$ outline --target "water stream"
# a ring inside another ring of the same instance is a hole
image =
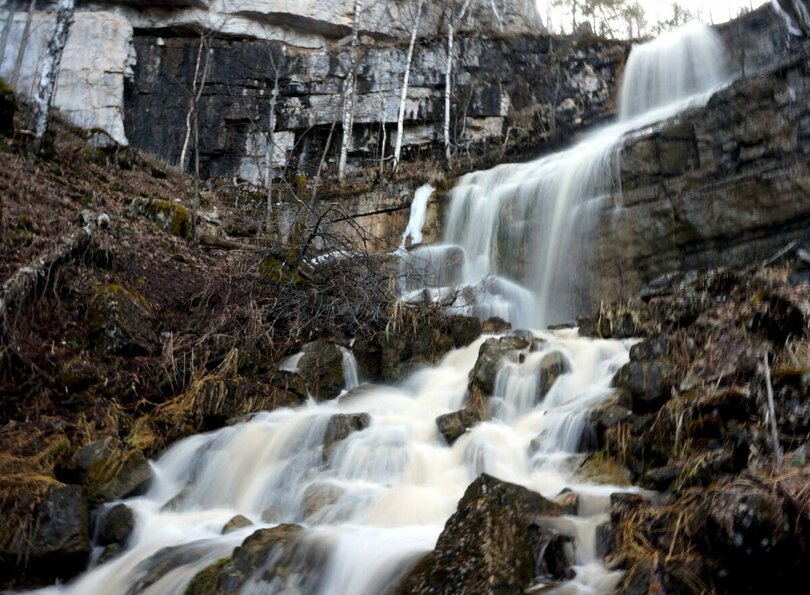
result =
[[[629,342],[581,339],[574,330],[535,333],[537,347],[515,363],[503,363],[489,402],[492,419],[472,427],[450,447],[439,434],[435,418],[464,407],[469,376],[485,338],[450,353],[438,365],[417,371],[397,387],[359,385],[354,357],[344,350],[345,393],[334,401],[258,414],[248,422],[180,441],[153,463],[155,478],[147,495],[127,501],[137,517],[134,531],[125,552],[51,592],[81,595],[180,594],[195,574],[225,556],[258,528],[296,522],[305,528],[282,572],[272,573],[274,559],[266,561],[268,570],[245,587],[244,593],[381,595],[424,554],[430,551],[468,485],[483,472],[554,498],[567,487],[579,494],[579,514],[554,520],[557,530],[576,538],[576,577],[556,589],[560,593],[609,593],[622,575],[605,569],[595,553],[595,527],[607,518],[609,495],[621,488],[592,484],[576,476],[583,456],[577,452],[589,410],[611,394],[611,377],[628,359]],[[722,48],[709,29],[695,26],[635,50],[627,65],[620,122],[593,133],[569,150],[527,164],[509,165],[467,175],[453,192],[444,245],[420,248],[402,259],[413,273],[401,288],[406,299],[446,297],[462,285],[460,308],[483,318],[496,315],[520,325],[542,328],[545,323],[570,316],[582,290],[580,262],[588,257],[577,246],[616,188],[615,174],[617,149],[625,135],[700,102],[726,80]],[[370,426],[325,449],[326,428],[335,414],[369,414]],[[551,352],[559,353],[569,368],[538,401],[539,363]],[[407,233],[418,243],[422,204],[415,204]],[[239,513],[255,524],[223,535],[223,526]],[[148,587],[144,581],[158,566],[172,567]],[[300,357],[292,357],[282,365],[291,372],[298,368]],[[431,193],[420,188],[424,204]]]

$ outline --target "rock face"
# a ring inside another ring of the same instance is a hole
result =
[[[594,296],[624,299],[672,271],[702,270],[722,266],[734,267],[764,261],[792,241],[810,241],[810,202],[806,201],[810,186],[810,77],[804,57],[797,56],[768,72],[739,82],[717,93],[705,108],[694,110],[662,125],[650,133],[630,140],[621,151],[622,206],[608,213],[596,242],[593,274]]]
[[[539,517],[558,516],[564,513],[562,507],[524,488],[482,475],[468,488],[455,513],[447,522],[434,551],[421,560],[397,588],[396,593],[405,594],[498,593],[522,593],[536,577],[541,560],[541,554],[556,537],[538,526]],[[556,554],[546,561],[546,567],[555,572],[566,572],[559,561],[567,556]],[[551,547],[552,553],[565,548]]]

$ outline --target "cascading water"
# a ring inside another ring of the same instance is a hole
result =
[[[714,91],[729,80],[723,45],[714,30],[696,23],[633,49],[625,69],[620,96],[620,121],[588,135],[570,149],[524,164],[511,164],[465,175],[453,191],[444,242],[464,252],[460,269],[461,285],[467,288],[454,303],[460,310],[483,318],[496,312],[506,312],[510,321],[520,326],[543,327],[550,323],[567,322],[587,304],[587,253],[584,246],[612,199],[621,192],[618,180],[619,150],[626,135],[674,115],[688,107],[704,103]],[[509,311],[498,307],[507,291],[511,297],[522,296]],[[432,288],[437,295],[444,296],[451,292]]]
[[[147,494],[127,501],[137,520],[125,551],[68,584],[48,591],[81,595],[182,594],[194,575],[231,552],[258,528],[293,522],[303,527],[282,561],[274,553],[241,592],[380,595],[432,548],[467,486],[482,472],[525,486],[552,499],[567,487],[579,493],[579,514],[548,521],[576,542],[576,577],[557,588],[558,593],[609,593],[615,588],[622,574],[607,571],[595,555],[595,527],[606,519],[610,494],[621,488],[590,484],[574,473],[584,455],[576,454],[589,410],[610,395],[612,375],[628,360],[629,342],[581,339],[574,330],[535,333],[535,341],[513,362],[502,362],[489,403],[492,419],[472,427],[449,447],[440,436],[434,419],[464,407],[469,376],[485,337],[446,356],[438,366],[422,369],[398,387],[358,387],[334,401],[256,415],[249,422],[183,440],[168,450],[153,466],[156,478]],[[403,294],[412,299],[464,300],[466,310],[484,317],[498,315],[521,324],[551,320],[566,315],[567,287],[580,271],[571,269],[585,255],[575,246],[612,191],[616,149],[625,134],[705,99],[705,92],[723,82],[722,68],[702,68],[696,80],[662,92],[666,79],[655,74],[654,64],[676,70],[690,67],[678,45],[696,43],[706,52],[703,61],[720,61],[720,49],[707,29],[694,28],[640,50],[644,58],[631,58],[623,90],[642,95],[621,122],[592,135],[568,151],[527,164],[505,166],[466,176],[454,191],[445,246],[420,248],[402,259],[415,278],[404,281]],[[333,415],[368,414],[369,425],[335,444],[324,444]],[[356,361],[344,350],[344,376],[347,388],[358,384]],[[238,513],[249,518],[255,525],[222,535],[223,526]],[[559,364],[559,375],[549,387],[542,366],[550,356]],[[288,371],[298,370],[300,354],[281,364]],[[520,250],[527,250],[529,266],[514,266]],[[660,107],[661,97],[670,97],[674,102]]]
[[[424,185],[416,190],[410,211],[409,222],[403,234],[402,239],[401,248],[404,249],[409,236],[413,245],[421,244],[422,240],[422,233],[426,218],[429,199],[436,189],[430,185]]]

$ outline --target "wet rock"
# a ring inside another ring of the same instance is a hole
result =
[[[140,493],[145,490],[152,478],[152,471],[147,459],[140,451],[127,449],[120,441],[109,437],[94,441],[78,451],[75,457],[75,470],[90,499],[96,501],[112,501]]]
[[[352,433],[357,431],[361,431],[369,427],[371,420],[370,414],[365,413],[357,414],[337,414],[332,416],[329,421],[325,432],[324,439],[323,456],[325,461],[329,460],[334,449],[337,444],[345,439]]]
[[[651,469],[644,473],[641,479],[640,484],[642,487],[659,491],[665,491],[669,489],[675,481],[681,474],[683,470],[682,466],[672,465]]]
[[[13,135],[14,131],[14,115],[17,109],[17,105],[15,95],[12,88],[6,84],[4,80],[0,78],[0,136],[4,136],[9,137]]]
[[[525,329],[516,329],[509,332],[504,338],[516,338],[526,342],[530,346],[535,340],[535,336],[533,332],[529,330]]]
[[[449,336],[452,338],[454,346],[458,348],[467,346],[474,342],[482,333],[482,324],[479,319],[473,317],[463,316],[450,316],[447,324]]]
[[[668,335],[660,335],[640,342],[634,345],[630,348],[629,357],[632,362],[641,362],[666,361],[675,347],[675,339]]]
[[[507,332],[513,328],[511,324],[498,317],[492,317],[482,323],[482,334],[492,334],[499,335]]]
[[[118,556],[124,551],[124,547],[116,542],[105,547],[99,556],[95,561],[95,565],[98,566],[102,565]]]
[[[153,312],[145,298],[136,292],[128,290],[118,285],[107,285],[98,290],[90,304],[87,317],[91,330],[93,343],[98,354],[109,356],[132,356],[149,355],[157,349],[159,343],[157,334],[154,329],[155,321]]]
[[[490,397],[494,391],[495,378],[504,361],[510,361],[517,362],[521,351],[530,347],[531,343],[524,338],[516,336],[504,336],[506,337],[488,339],[481,345],[476,363],[470,374],[470,380],[469,389],[471,393]]]
[[[558,496],[555,501],[563,510],[563,514],[573,516],[577,515],[579,510],[579,494],[569,490]]]
[[[660,362],[630,362],[619,370],[613,380],[613,385],[618,388],[625,389],[630,393],[632,400],[632,409],[635,414],[642,414],[657,411],[671,396],[670,391],[671,387],[670,376],[673,370],[670,365]]]
[[[13,539],[0,541],[0,577],[19,575],[33,577],[35,584],[44,584],[73,577],[86,567],[91,549],[89,530],[89,517],[84,492],[80,486],[52,486],[35,508],[33,518],[28,527],[27,539]]]
[[[538,396],[538,402],[548,394],[554,384],[560,376],[571,371],[570,365],[566,357],[562,353],[554,351],[544,356],[539,365]]]
[[[295,543],[304,531],[301,526],[285,524],[269,529],[258,530],[247,538],[234,552],[230,559],[219,561],[196,575],[185,592],[200,595],[224,595],[240,592],[245,585],[258,574],[265,580],[270,577],[262,576],[276,572],[281,574],[284,566],[290,563],[289,559]],[[274,562],[268,566],[268,561]]]
[[[224,535],[253,525],[252,521],[246,517],[242,515],[236,515],[231,519],[223,526],[222,533]]]
[[[646,304],[635,302],[604,304],[600,311],[590,316],[577,317],[577,325],[581,336],[594,338],[615,339],[637,338],[649,334],[648,328],[650,325],[651,313],[649,308]]]
[[[603,560],[612,554],[613,546],[612,528],[610,521],[605,521],[596,527],[595,545],[597,558]]]
[[[263,523],[270,524],[278,523],[283,518],[284,514],[283,510],[277,506],[271,506],[264,510],[261,515],[261,520]]]
[[[501,593],[521,593],[535,578],[541,552],[556,536],[538,527],[538,517],[559,515],[563,513],[562,507],[524,488],[483,475],[468,487],[455,512],[447,522],[434,551],[421,560],[394,591],[401,594]]]
[[[96,537],[98,545],[105,546],[115,545],[124,546],[131,535],[134,528],[135,521],[133,512],[129,507],[124,504],[118,504],[104,512],[100,520],[99,526]]]
[[[309,485],[305,490],[302,499],[302,515],[305,520],[309,519],[325,508],[334,504],[345,494],[345,490],[341,487],[327,482],[317,482]]]
[[[749,323],[749,328],[754,332],[761,332],[771,341],[777,344],[783,344],[790,338],[803,338],[807,333],[807,318],[804,311],[799,303],[786,293],[774,292],[765,292],[756,296],[753,303],[754,312]]]
[[[556,535],[548,541],[542,554],[542,559],[539,566],[539,574],[544,577],[560,581],[574,579],[575,573],[572,568],[575,563],[575,553],[574,538],[560,535]],[[539,541],[542,541],[543,537],[539,537]]]
[[[339,347],[328,342],[320,340],[306,345],[303,349],[303,354],[298,367],[298,375],[302,380],[305,387],[309,394],[319,400],[328,400],[336,397],[341,393],[345,386],[343,363],[343,353]]]
[[[628,392],[623,395],[617,394],[591,410],[589,414],[589,422],[585,445],[594,450],[600,450],[605,447],[605,434],[610,430],[629,420],[634,415],[630,409],[631,399]]]
[[[467,409],[440,416],[435,420],[439,431],[449,446],[451,445],[470,428],[482,421],[481,413],[476,410],[465,410]]]

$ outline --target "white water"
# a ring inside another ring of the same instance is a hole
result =
[[[423,238],[422,234],[426,218],[429,199],[436,189],[427,183],[416,190],[410,210],[409,222],[402,236],[401,248],[404,249],[409,236],[413,245],[421,244]]]
[[[589,255],[583,246],[620,196],[619,151],[626,135],[673,116],[686,108],[704,103],[713,92],[729,80],[724,49],[715,32],[704,25],[694,25],[665,35],[651,43],[635,47],[626,66],[620,94],[620,121],[593,132],[569,149],[528,163],[504,165],[464,176],[452,194],[444,242],[462,250],[461,285],[469,288],[454,305],[462,312],[477,315],[506,311],[514,325],[538,328],[569,320],[588,303],[587,270]],[[510,295],[518,295],[522,288],[530,298],[513,301],[511,311],[502,306],[507,279]],[[432,289],[435,295],[445,297],[451,291]]]
[[[483,339],[447,355],[439,365],[420,370],[398,387],[360,387],[334,401],[257,415],[247,423],[180,441],[154,464],[156,479],[147,495],[127,502],[136,513],[136,528],[125,553],[53,592],[98,595],[124,594],[157,564],[182,554],[183,562],[142,593],[181,594],[194,574],[228,554],[257,528],[295,522],[305,527],[283,572],[273,574],[271,557],[264,581],[255,578],[244,593],[277,593],[379,595],[424,554],[430,551],[468,485],[483,472],[527,487],[552,499],[566,487],[579,493],[579,515],[549,521],[576,540],[576,578],[556,588],[559,593],[610,593],[621,576],[607,571],[595,557],[595,527],[605,519],[610,494],[620,488],[582,483],[574,475],[582,456],[576,453],[589,409],[609,395],[612,376],[628,358],[629,343],[580,339],[574,331],[536,333],[539,349],[501,367],[490,403],[493,420],[475,425],[450,448],[438,434],[435,418],[463,407],[469,375]],[[525,325],[568,317],[583,286],[576,283],[587,255],[577,246],[616,189],[615,173],[617,149],[627,134],[702,101],[724,80],[724,68],[702,68],[692,79],[684,73],[697,63],[681,45],[696,45],[704,61],[722,65],[721,50],[708,30],[693,27],[640,50],[640,58],[631,58],[623,90],[635,99],[621,109],[627,119],[592,134],[569,150],[528,164],[508,165],[466,176],[454,191],[445,246],[420,248],[402,258],[408,274],[401,287],[406,299],[441,299],[483,318],[496,315]],[[325,455],[323,442],[330,417],[335,413],[369,413],[371,426],[350,436]],[[571,367],[544,395],[538,396],[538,363],[550,352],[560,352]],[[425,190],[423,205],[415,200],[406,236],[418,243],[429,193]],[[222,526],[237,513],[249,517],[256,525],[222,536]],[[344,376],[348,387],[358,385],[356,361],[344,350]],[[292,357],[282,367],[296,371],[300,358]],[[529,267],[514,267],[521,250]]]
[[[438,433],[434,418],[463,407],[469,374],[484,339],[447,355],[438,366],[421,370],[399,387],[366,387],[332,402],[261,414],[244,424],[185,439],[168,450],[154,465],[156,479],[147,495],[126,502],[136,512],[136,530],[125,553],[54,592],[108,595],[123,594],[155,564],[169,556],[162,548],[181,546],[193,558],[144,591],[155,594],[181,593],[193,575],[228,553],[256,529],[284,522],[302,524],[308,529],[296,547],[296,575],[250,586],[250,593],[299,593],[377,595],[422,554],[430,551],[468,485],[483,472],[530,487],[552,499],[567,486],[581,494],[581,507],[599,512],[589,518],[572,517],[558,520],[562,532],[579,537],[576,588],[598,585],[597,592],[607,592],[620,576],[605,571],[594,557],[591,530],[602,519],[611,488],[577,482],[573,474],[583,455],[574,454],[589,407],[611,393],[610,382],[615,371],[628,359],[628,343],[579,339],[574,331],[538,334],[543,347],[512,368],[525,382],[508,388],[492,401],[493,421],[477,425],[449,448]],[[323,441],[327,424],[333,413],[370,413],[371,427],[348,436],[324,462]],[[538,385],[537,365],[542,355],[559,350],[571,364],[571,373],[561,376],[541,403],[528,402],[525,393]],[[222,526],[237,513],[247,516],[257,525],[222,536]],[[336,492],[319,507],[307,504],[308,496],[327,485]]]

